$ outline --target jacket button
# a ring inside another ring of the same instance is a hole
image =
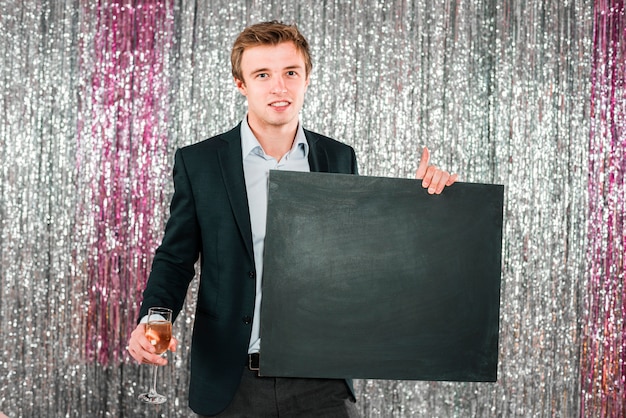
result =
[[[252,279],[256,278],[254,277],[256,276],[254,271],[249,271],[249,273],[248,273],[250,278]]]
[[[248,325],[252,322],[252,318],[249,316],[244,316],[242,319],[244,323],[244,324]]]

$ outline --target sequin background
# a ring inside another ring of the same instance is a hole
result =
[[[573,417],[622,417],[626,412],[626,350],[624,282],[624,211],[626,143],[625,26],[624,1],[556,0],[413,0],[259,1],[115,0],[86,1],[0,0],[0,410],[12,417],[52,417],[193,416],[186,406],[188,352],[193,311],[193,292],[174,329],[183,346],[161,372],[159,384],[171,401],[161,407],[144,406],[134,399],[149,383],[149,368],[132,363],[123,348],[135,318],[152,253],[160,239],[171,193],[171,169],[174,149],[234,126],[246,110],[230,79],[227,54],[234,37],[246,24],[274,18],[297,23],[313,45],[314,73],[302,117],[306,127],[336,137],[356,147],[362,174],[411,177],[420,146],[429,145],[435,162],[461,174],[463,181],[505,184],[505,200],[499,377],[496,384],[357,380],[359,407],[367,417]]]

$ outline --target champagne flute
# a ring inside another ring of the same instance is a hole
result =
[[[145,335],[151,343],[156,348],[156,354],[163,355],[165,354],[169,346],[172,334],[172,310],[165,308],[156,307],[149,308],[148,315],[145,331]],[[153,377],[152,386],[148,392],[139,395],[139,399],[145,403],[156,404],[160,404],[166,402],[166,396],[157,393],[156,389],[158,364],[153,366]]]

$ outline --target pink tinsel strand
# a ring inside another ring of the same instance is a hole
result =
[[[166,112],[167,82],[164,72],[165,51],[169,49],[172,31],[172,1],[101,1],[95,9],[97,24],[93,47],[95,56],[92,80],[92,105],[91,123],[92,153],[98,162],[97,172],[91,182],[92,192],[95,208],[95,230],[89,251],[88,279],[91,284],[89,288],[89,310],[87,318],[86,356],[103,364],[118,360],[123,354],[127,338],[134,327],[137,314],[137,305],[147,277],[149,261],[146,254],[154,250],[157,238],[151,233],[150,222],[155,207],[159,207],[163,198],[161,189],[154,187],[155,182],[152,157],[157,149],[165,150],[168,138],[163,129],[155,128]],[[166,35],[159,38],[159,30]]]
[[[588,225],[589,247],[589,258],[588,303],[584,325],[581,359],[582,394],[581,399],[581,416],[608,417],[624,417],[626,412],[626,305],[624,275],[624,250],[626,243],[626,229],[624,223],[624,195],[626,183],[624,175],[626,155],[626,89],[624,85],[624,74],[626,70],[626,21],[624,0],[610,2],[600,1],[594,3],[593,55],[591,87],[591,116],[589,178],[589,221]]]

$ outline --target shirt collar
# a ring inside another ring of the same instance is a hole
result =
[[[261,146],[251,129],[247,121],[247,114],[241,124],[241,133],[242,156],[244,160],[251,152],[263,153]],[[302,150],[301,154],[295,154],[303,158],[308,158],[309,146],[301,123],[299,123],[297,129],[295,138],[290,154],[297,150]]]

